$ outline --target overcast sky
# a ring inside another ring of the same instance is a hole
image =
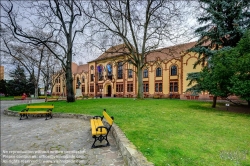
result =
[[[88,49],[84,48],[83,44],[84,40],[81,40],[85,38],[84,37],[82,38],[77,38],[79,39],[75,41],[75,47],[77,50],[74,56],[73,57],[73,61],[78,64],[81,63],[85,64],[90,61],[95,59],[103,53],[102,51],[95,48]],[[183,39],[181,38],[175,41],[174,43],[170,42],[166,42],[166,46],[163,47],[167,47],[172,45],[184,43],[197,40],[197,38],[194,38],[192,32],[197,25],[195,12],[190,12],[190,14],[186,16],[185,20],[187,21],[183,22],[183,25],[188,27],[189,29],[190,37],[188,40],[187,38]],[[9,78],[8,74],[12,69],[11,65],[2,64],[2,58],[1,60],[1,65],[5,66],[5,79],[7,79],[8,81]],[[26,25],[26,23],[25,22],[21,22],[21,24],[24,28]],[[6,1],[1,1],[0,3],[6,3]],[[188,9],[188,8],[184,10],[191,10],[191,8]],[[2,10],[0,10],[2,17]],[[25,3],[25,1],[21,2],[24,3]],[[20,9],[18,10],[22,10],[24,9]],[[33,18],[31,17],[30,17],[31,19]],[[19,2],[21,1],[16,1]]]

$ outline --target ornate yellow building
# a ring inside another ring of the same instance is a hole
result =
[[[81,90],[83,96],[93,96],[116,97],[137,97],[137,77],[134,71],[137,69],[129,62],[128,56],[124,54],[124,45],[118,45],[113,47],[112,47],[96,59],[83,65],[72,64],[73,82],[75,93],[78,88]],[[160,97],[164,98],[169,97],[173,97],[180,98],[185,92],[188,87],[188,82],[186,79],[188,73],[201,71],[201,66],[197,66],[194,70],[193,65],[197,60],[197,54],[188,52],[186,50],[194,46],[195,42],[183,44],[174,46],[156,50],[148,54],[146,60],[146,64],[143,70],[143,83],[144,97]],[[53,88],[53,94],[62,95],[66,92],[64,82],[61,76]]]
[[[4,66],[0,66],[0,80],[4,80]]]

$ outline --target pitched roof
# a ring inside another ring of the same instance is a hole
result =
[[[155,50],[151,52],[147,55],[146,60],[147,62],[151,61],[155,61],[158,57],[162,60],[169,60],[174,58],[176,59],[180,59],[182,51],[183,52],[184,52],[192,47],[197,43],[195,42],[191,42],[189,43],[188,43],[172,46],[160,49]]]
[[[108,59],[114,57],[125,55],[127,53],[129,53],[129,51],[125,44],[122,44],[114,46],[111,47],[96,59],[90,62],[101,60]]]
[[[83,64],[78,66],[76,63],[72,62],[72,73],[74,74],[75,73],[79,73],[77,74],[84,72],[88,72],[88,64]]]
[[[175,58],[175,59],[179,59],[181,55],[181,52],[183,52],[194,46],[197,43],[195,42],[192,42],[188,43],[172,46],[160,49],[155,50],[148,53],[146,60],[147,61],[155,61],[158,56],[161,60],[167,60]],[[90,62],[107,59],[114,57],[125,55],[127,53],[129,53],[129,50],[127,49],[125,44],[121,44],[119,45],[113,46],[106,51],[100,56],[96,59]]]

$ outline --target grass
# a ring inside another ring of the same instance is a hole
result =
[[[14,96],[10,96],[6,97],[4,96],[0,96],[0,101],[3,100],[14,100]]]
[[[211,103],[196,101],[173,100],[167,99],[154,99],[136,100],[124,98],[123,99],[115,98],[105,99],[79,100],[74,103],[68,103],[64,101],[56,102],[52,102],[55,106],[54,112],[87,114],[92,115],[100,115],[103,108],[106,108],[108,113],[115,117],[115,122],[124,132],[127,137],[149,161],[153,162],[157,166],[177,165],[190,166],[196,165],[207,166],[214,165],[219,166],[242,165],[249,166],[250,160],[250,135],[249,131],[250,121],[250,114],[240,114],[216,110],[211,108]],[[19,105],[10,108],[10,110],[21,111],[26,105]]]

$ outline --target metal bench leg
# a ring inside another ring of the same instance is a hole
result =
[[[107,138],[107,134],[105,139],[107,142],[106,146],[110,146],[110,144]]]
[[[94,136],[93,138],[95,138],[95,140],[91,147],[91,148],[104,147],[110,146],[110,144],[107,138],[107,135],[103,136],[104,135],[100,135],[99,137]],[[106,145],[103,145],[95,146],[95,144],[98,139],[100,142],[100,143],[104,140],[106,140],[107,144],[106,142]]]
[[[96,138],[98,137],[94,136],[95,140],[91,147],[92,148],[96,148],[95,143],[98,139]]]

